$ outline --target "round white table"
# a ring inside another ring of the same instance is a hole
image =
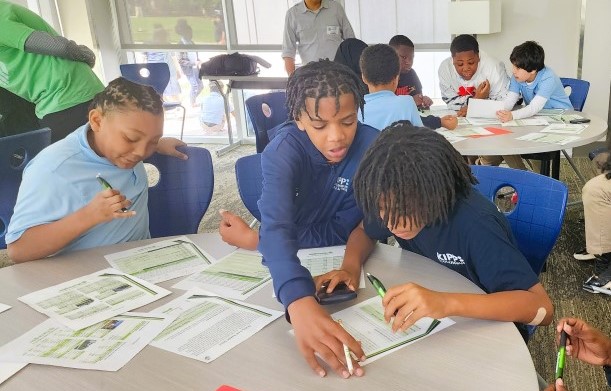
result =
[[[538,390],[535,370],[527,347],[513,324],[455,317],[456,324],[366,366],[366,375],[361,378],[342,379],[331,371],[322,379],[314,374],[299,353],[287,322],[281,318],[211,363],[207,364],[148,346],[117,373],[36,365],[29,365],[0,386],[3,391],[57,390],[216,390],[220,385],[227,384],[245,391],[300,390],[397,390],[523,390]],[[0,302],[14,307],[0,314],[0,344],[7,343],[47,318],[19,301],[19,296],[109,267],[103,255],[140,246],[159,238],[78,252],[0,269]],[[434,290],[479,293],[480,289],[460,275],[421,256],[386,245],[378,245],[365,267],[389,286],[412,280]],[[234,249],[223,243],[218,234],[189,235],[191,239],[215,257],[221,257]],[[272,296],[271,284],[249,298],[250,302],[278,309],[282,308]],[[139,310],[146,312],[179,296],[180,290]],[[358,302],[376,295],[368,283],[366,288],[358,291]],[[349,303],[328,307],[331,313],[345,308]],[[176,279],[158,284],[169,289]],[[551,346],[549,355],[555,352]]]

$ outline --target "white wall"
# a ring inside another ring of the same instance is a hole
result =
[[[515,46],[527,40],[535,40],[544,47],[546,55],[546,65],[553,69],[560,77],[577,77],[582,0],[502,0],[502,28],[500,33],[478,36],[480,49],[506,63],[508,71],[510,68],[509,55]],[[609,88],[611,73],[611,24],[607,21],[611,11],[611,2],[607,0],[587,0],[582,79],[592,82],[584,110],[606,120],[608,116]]]

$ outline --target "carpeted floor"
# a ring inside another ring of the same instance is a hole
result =
[[[562,233],[548,261],[547,270],[541,277],[542,282],[555,304],[555,320],[565,316],[578,316],[597,326],[608,335],[611,335],[611,323],[608,318],[611,311],[611,297],[603,295],[595,295],[581,290],[581,284],[593,271],[593,263],[575,261],[572,257],[573,252],[584,247],[583,222],[583,213],[580,207],[572,207],[567,210]],[[215,187],[211,204],[203,219],[199,229],[200,232],[211,232],[217,230],[219,221],[218,210],[222,208],[233,211],[249,222],[252,218],[243,206],[237,194],[234,167],[235,160],[241,156],[255,153],[255,146],[242,146],[218,159],[212,152],[215,174]],[[554,327],[539,327],[529,343],[529,347],[537,370],[546,380],[551,381],[554,375],[556,352],[554,340]],[[571,391],[600,391],[606,389],[602,369],[589,366],[569,359],[565,373],[565,383]],[[581,183],[563,158],[561,171],[562,179],[570,187],[570,200],[580,200]],[[588,178],[594,176],[595,172],[589,160],[583,156],[575,159],[580,171]],[[0,267],[10,265],[5,251],[0,251]],[[208,146],[211,152],[219,146]]]

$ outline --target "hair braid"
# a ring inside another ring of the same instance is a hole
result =
[[[95,96],[90,106],[90,110],[95,108],[99,109],[104,113],[115,110],[122,111],[135,108],[157,115],[163,112],[163,104],[160,96],[152,87],[132,82],[124,78],[120,77],[111,81],[106,88]]]

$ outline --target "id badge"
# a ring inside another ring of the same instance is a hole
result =
[[[330,36],[339,36],[340,34],[340,27],[338,26],[332,25],[328,25],[327,28],[327,35]]]

